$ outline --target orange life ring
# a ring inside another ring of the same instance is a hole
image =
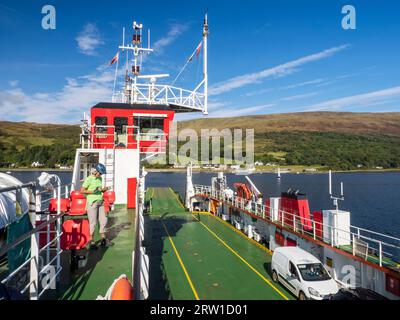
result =
[[[127,278],[120,278],[115,284],[110,297],[110,300],[133,300],[133,288],[131,284]]]

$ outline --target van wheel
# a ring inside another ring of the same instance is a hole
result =
[[[272,274],[272,278],[274,282],[278,283],[278,276],[276,271],[274,270]]]
[[[301,291],[299,294],[299,300],[307,300],[307,298],[305,294]]]

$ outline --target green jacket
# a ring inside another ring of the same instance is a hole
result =
[[[101,189],[102,187],[102,179],[101,177],[97,177],[93,175],[89,175],[85,180],[82,186],[87,189],[87,190],[92,191],[96,190],[97,188]],[[88,194],[86,195],[88,204],[91,205],[95,202],[101,201],[103,200],[102,193],[101,191],[97,191],[93,194]]]

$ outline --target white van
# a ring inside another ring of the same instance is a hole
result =
[[[320,261],[315,257],[301,248],[292,246],[290,247],[280,247],[275,249],[272,257],[271,268],[273,280],[276,282],[280,282],[297,297],[301,300],[313,299],[316,300],[322,300],[325,296],[337,293],[339,289],[335,280],[331,278],[331,277]]]

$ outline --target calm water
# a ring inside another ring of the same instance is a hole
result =
[[[333,175],[333,192],[339,192],[340,180],[344,183],[345,200],[339,204],[340,209],[351,211],[351,224],[394,236],[400,238],[400,173],[337,173]],[[311,211],[333,208],[332,200],[329,199],[328,190],[328,174],[283,174],[280,180],[276,179],[276,174],[264,173],[250,176],[265,197],[278,196],[281,191],[285,191],[289,188],[298,189],[302,192],[307,194]],[[184,197],[186,178],[184,173],[149,173],[147,177],[147,187],[171,187],[179,192]],[[40,171],[31,171],[29,172],[13,172],[12,175],[24,182],[35,180],[40,175]],[[211,177],[216,176],[216,173],[193,173],[193,183],[210,185]],[[228,184],[232,187],[234,182],[245,182],[245,177],[227,173]],[[70,183],[72,172],[56,172],[64,183]]]

